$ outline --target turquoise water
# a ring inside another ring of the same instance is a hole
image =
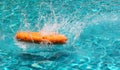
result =
[[[0,0],[0,70],[120,70],[120,1],[118,0]],[[58,32],[67,36],[68,40],[66,44],[62,45],[55,45],[51,44],[49,45],[43,44],[39,44],[22,42],[18,42],[14,37],[16,32],[19,31],[41,31],[39,30],[47,31],[51,31]]]

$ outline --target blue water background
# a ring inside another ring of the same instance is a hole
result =
[[[118,0],[0,0],[0,70],[120,70],[120,1]],[[16,32],[19,31],[38,31],[44,28],[44,25],[48,25],[48,27],[53,28],[53,24],[61,25],[55,28],[58,32],[67,36],[68,37],[68,41],[66,44],[62,45],[50,45],[38,44],[22,42],[17,42],[14,37]],[[28,47],[26,48],[20,48],[22,47]]]

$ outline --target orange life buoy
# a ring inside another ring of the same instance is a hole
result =
[[[15,36],[16,39],[22,41],[30,42],[41,43],[41,42],[46,43],[44,42],[58,44],[62,44],[66,43],[67,39],[67,37],[61,34],[53,33],[46,35],[48,34],[44,35],[41,33],[43,32],[17,32]]]

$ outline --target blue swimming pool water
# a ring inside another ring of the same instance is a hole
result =
[[[120,70],[120,1],[118,0],[0,0],[0,70]],[[66,44],[62,45],[50,45],[40,44],[21,42],[16,41],[14,37],[16,32],[19,31],[40,31],[38,30],[53,31],[58,32],[67,36],[68,40]]]

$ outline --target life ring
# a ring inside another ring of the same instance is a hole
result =
[[[44,43],[49,43],[58,44],[62,44],[66,43],[67,39],[68,38],[64,35],[55,33],[52,33],[44,35],[43,36],[42,32],[17,32],[15,36],[16,39],[22,41],[28,42],[41,43],[41,42]]]

